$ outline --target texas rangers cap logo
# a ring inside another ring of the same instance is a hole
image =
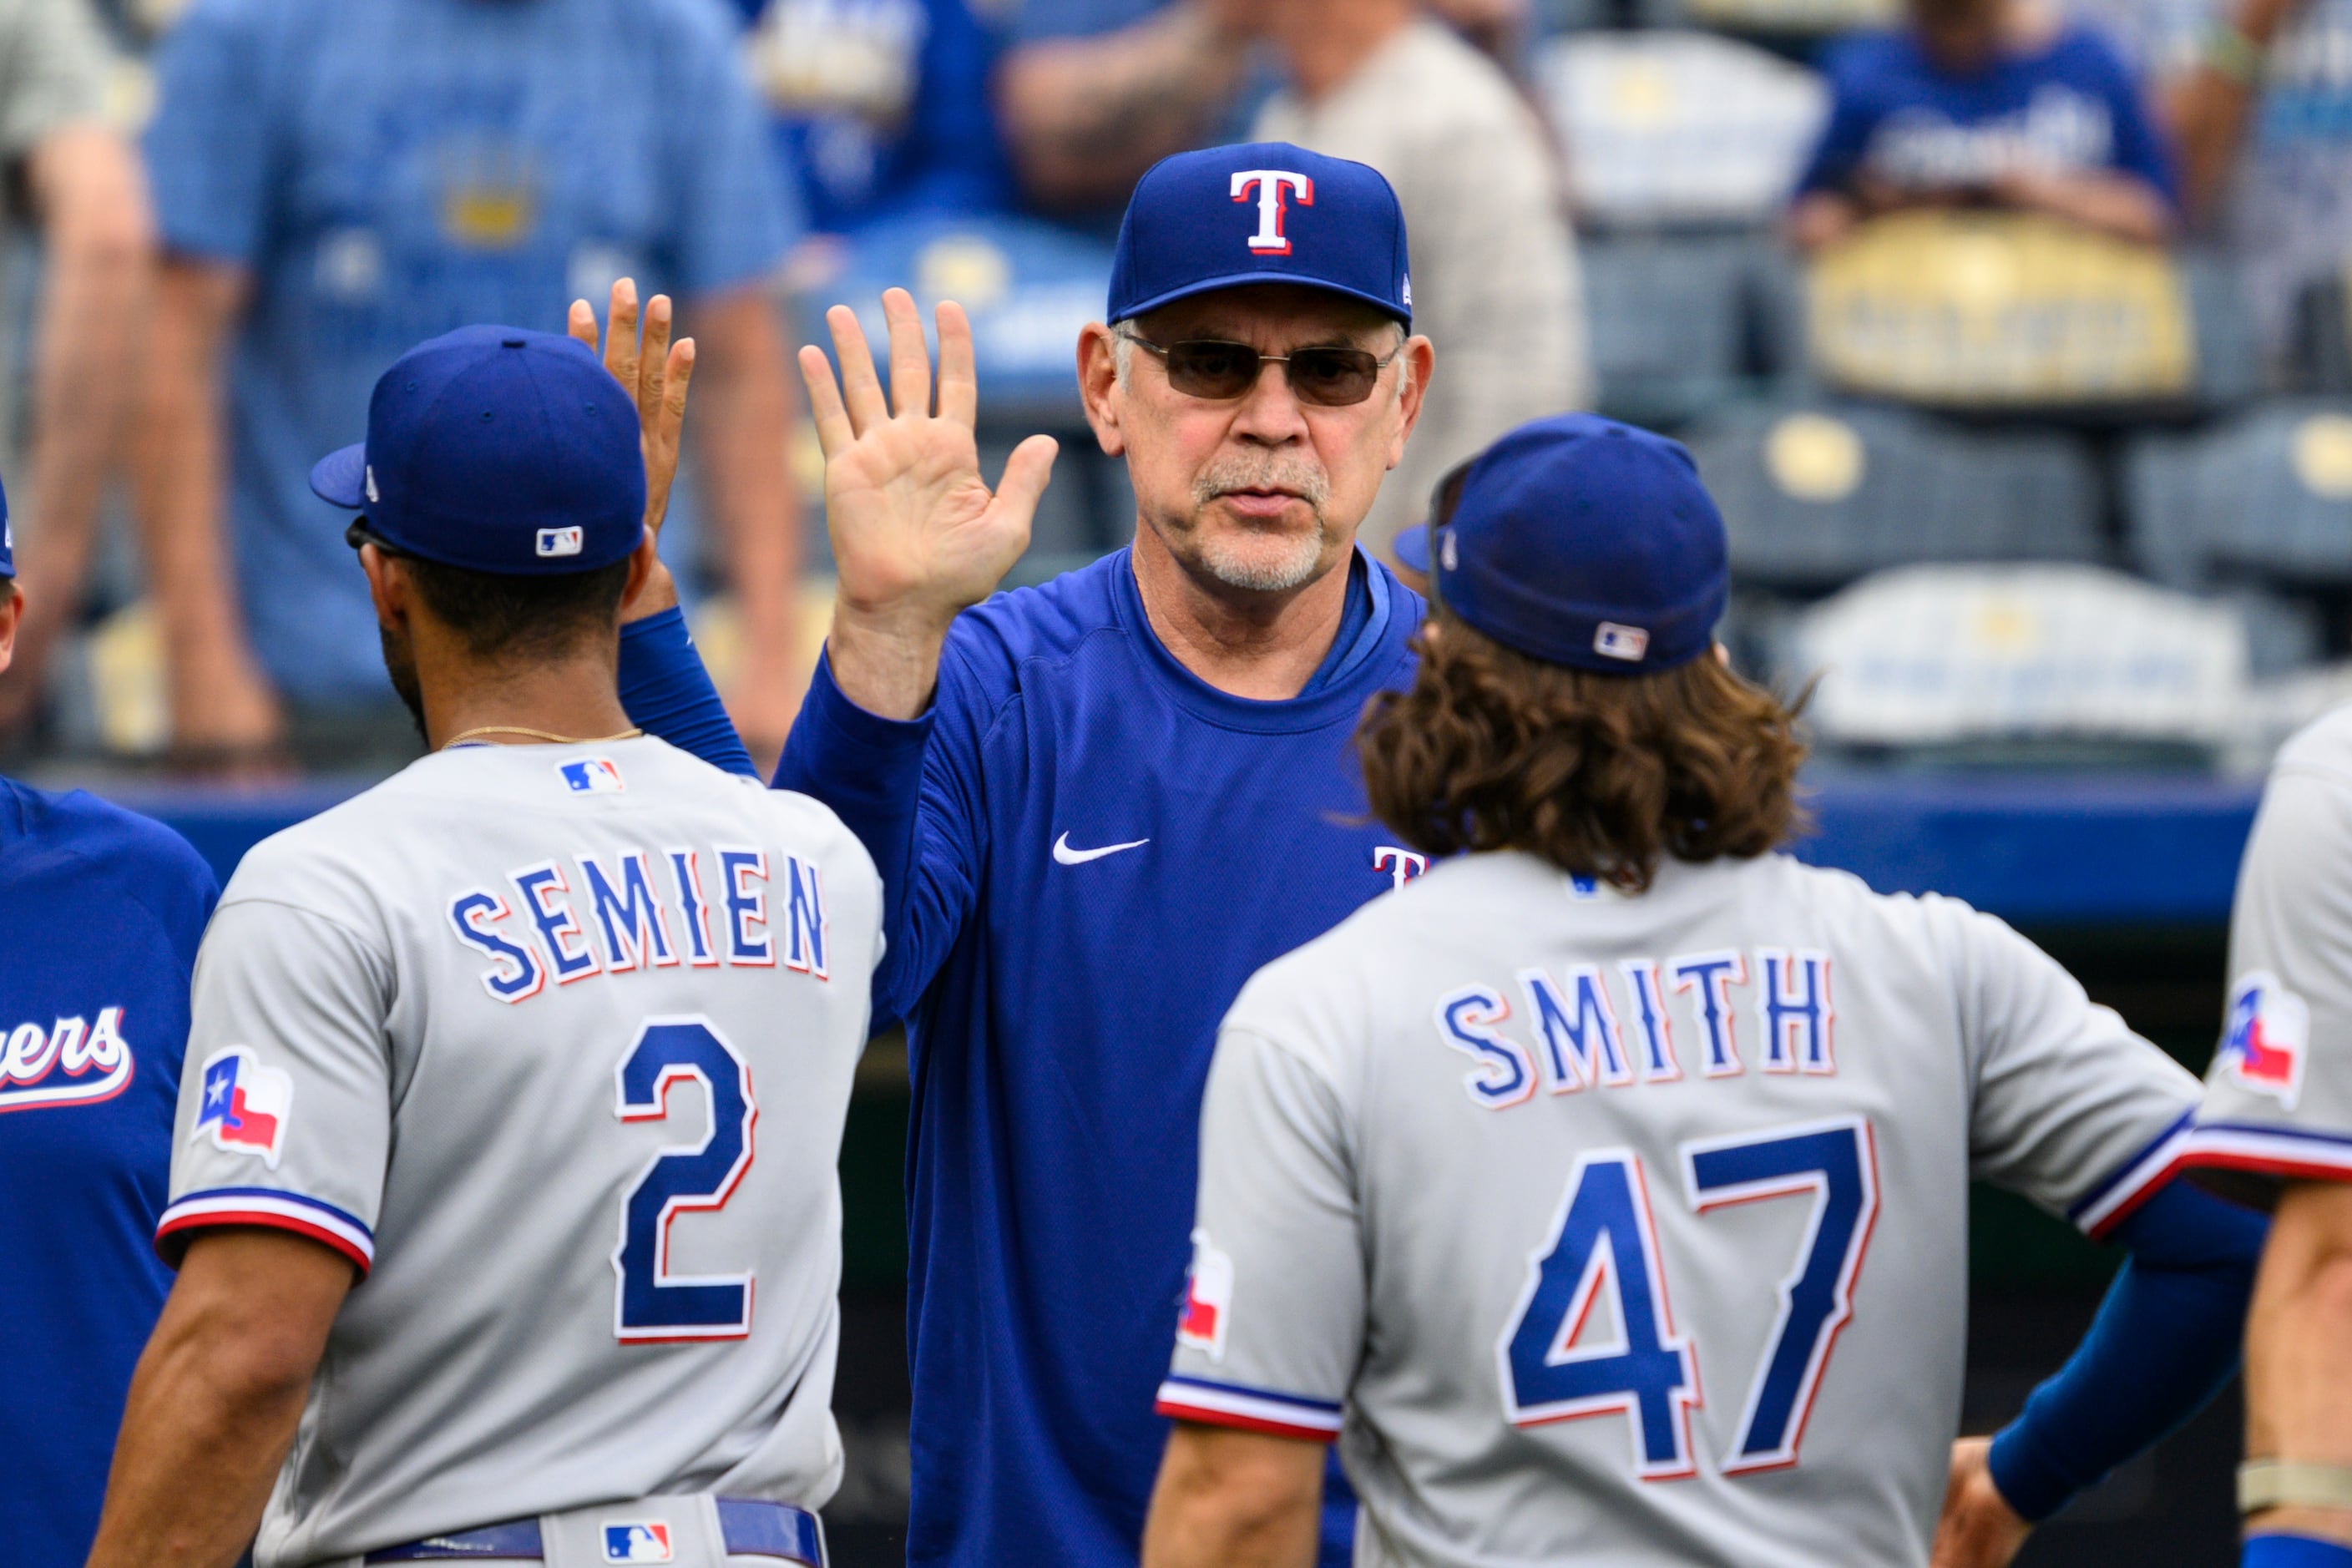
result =
[[[262,1065],[250,1048],[235,1045],[215,1052],[205,1060],[200,1069],[201,1100],[191,1142],[207,1137],[221,1151],[259,1156],[272,1171],[278,1166],[293,1089],[292,1079],[284,1070]]]
[[[1290,255],[1294,247],[1286,232],[1288,196],[1295,195],[1301,206],[1313,206],[1315,199],[1313,180],[1306,174],[1289,171],[1259,169],[1237,171],[1231,177],[1232,200],[1240,203],[1256,197],[1257,228],[1248,240],[1249,250],[1259,255]]]
[[[606,1522],[602,1527],[604,1562],[622,1563],[666,1563],[675,1560],[669,1524],[659,1521]]]
[[[2285,1108],[2293,1109],[2300,1094],[2308,1037],[2308,1008],[2302,999],[2287,990],[2268,972],[2254,972],[2243,977],[2232,991],[2219,1054],[2231,1079],[2242,1088],[2277,1098]]]

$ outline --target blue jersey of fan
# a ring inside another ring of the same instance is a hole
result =
[[[1127,551],[1041,587],[1003,595],[960,617],[948,641],[932,711],[904,724],[856,709],[821,668],[775,780],[830,805],[871,850],[887,887],[888,952],[877,983],[878,1009],[908,1019],[915,1093],[909,1159],[913,1487],[908,1556],[915,1563],[1133,1563],[1168,1424],[1151,1409],[1188,1264],[1200,1106],[1218,1020],[1250,973],[1424,868],[1369,816],[1347,745],[1368,698],[1410,680],[1421,602],[1369,557],[1352,560],[1344,622],[1321,668],[1297,699],[1263,703],[1217,691],[1185,670],[1149,628]],[[622,679],[638,722],[712,751],[722,722],[693,736],[708,681],[664,682],[694,657],[676,620],[625,635]],[[1342,1563],[1353,1510],[1342,1502],[1326,1542]]]
[[[0,1520],[5,1520],[11,1563],[79,1563],[90,1549],[131,1374],[164,1299],[170,1277],[151,1246],[166,1192],[173,1114],[189,1020],[189,987],[196,946],[217,894],[214,875],[188,845],[164,827],[81,794],[50,795],[0,778],[0,1313],[9,1324],[9,1372],[0,1379],[0,1432],[16,1435],[0,1475]]]

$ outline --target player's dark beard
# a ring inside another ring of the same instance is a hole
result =
[[[383,658],[391,684],[411,714],[421,740],[430,745],[419,681],[413,653],[404,640],[396,639],[391,629],[379,624],[379,634]]]

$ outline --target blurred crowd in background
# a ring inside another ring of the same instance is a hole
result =
[[[29,614],[16,668],[0,679],[0,769],[40,778],[135,770],[237,779],[390,769],[416,745],[380,668],[372,613],[338,514],[307,489],[313,459],[360,437],[374,378],[415,342],[472,321],[562,331],[567,304],[626,277],[672,296],[699,350],[688,468],[665,542],[705,648],[755,755],[779,749],[822,637],[826,564],[819,471],[790,359],[823,308],[899,284],[973,311],[988,447],[1052,429],[1066,452],[1021,576],[1034,581],[1121,545],[1134,524],[1123,474],[1085,438],[1071,368],[1077,327],[1099,313],[1120,208],[1158,157],[1216,141],[1286,140],[1375,164],[1396,184],[1412,229],[1416,321],[1440,353],[1425,419],[1365,532],[1382,552],[1448,468],[1527,417],[1590,405],[1685,437],[1727,513],[1739,588],[1727,637],[1751,668],[1823,681],[1813,720],[1829,752],[1859,759],[2084,760],[2192,769],[2254,764],[2289,727],[2352,689],[2352,0],[0,0],[0,148],[13,174],[0,258],[0,447]]]

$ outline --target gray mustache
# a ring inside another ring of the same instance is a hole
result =
[[[1195,480],[1195,502],[1203,506],[1225,494],[1246,489],[1279,489],[1296,494],[1319,513],[1330,496],[1328,478],[1318,471],[1288,463],[1227,462],[1211,467]]]

